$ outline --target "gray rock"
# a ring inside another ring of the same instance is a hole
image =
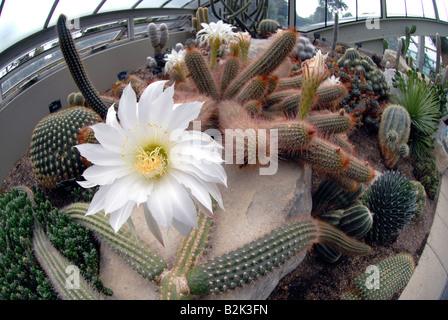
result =
[[[211,247],[205,258],[212,258],[238,248],[268,233],[291,219],[310,215],[312,203],[311,198],[311,168],[303,167],[290,162],[280,162],[277,173],[270,176],[260,176],[258,168],[239,169],[234,165],[224,165],[228,176],[228,188],[222,187],[221,189],[225,210],[218,209],[215,213],[215,226],[210,238]],[[158,299],[157,286],[138,275],[123,259],[106,246],[101,247],[100,276],[104,285],[112,289],[115,295],[110,298],[124,300],[130,299],[137,300],[142,299],[147,300]],[[285,265],[256,282],[241,289],[229,291],[225,294],[206,297],[208,299],[226,299],[233,300],[256,299],[266,299],[275,287],[281,278],[296,268],[304,258],[305,252],[294,257]],[[174,229],[168,230],[162,230],[164,237],[165,247],[161,246],[147,229],[142,209],[136,208],[131,216],[140,238],[147,243],[162,256],[170,268],[173,263],[178,244],[182,236]]]

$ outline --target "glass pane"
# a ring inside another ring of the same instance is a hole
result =
[[[435,19],[436,18],[435,11],[433,3],[433,0],[422,0],[423,7],[424,13],[424,17],[427,18]]]
[[[182,7],[187,4],[192,0],[173,0],[168,3],[168,4],[163,7],[166,8],[182,8]],[[197,4],[197,1],[196,2]]]
[[[448,21],[448,5],[445,0],[436,0],[436,3],[439,16],[439,19],[443,21]]]
[[[4,6],[0,18],[0,52],[1,52],[22,39],[42,29],[44,25],[50,10],[53,4],[54,0],[44,0],[40,1],[26,0],[15,0],[13,1],[4,1]]]
[[[145,8],[158,8],[166,2],[166,0],[143,0],[137,7],[138,9]]]
[[[406,16],[405,1],[406,0],[387,0],[386,3],[387,17],[402,16]]]
[[[136,2],[136,0],[107,0],[100,9],[99,13],[122,10],[131,9],[132,7]]]
[[[279,0],[277,1],[271,1],[269,2],[268,13],[268,18],[277,21],[283,28],[287,28],[288,24],[288,10],[289,12],[288,5],[288,1]]]
[[[422,5],[421,0],[406,0],[406,8],[407,16],[410,17],[423,17],[423,9]]]
[[[53,14],[49,25],[55,25],[58,18],[59,18],[60,14],[64,14],[70,19],[78,18],[84,16],[92,14],[101,1],[83,0],[75,0],[77,1],[69,0],[60,0]]]
[[[304,31],[311,30],[324,27],[325,25],[325,1],[319,0],[308,0],[306,6],[296,5],[296,26],[300,28],[300,30]]]
[[[337,12],[339,13],[339,23],[342,23],[356,20],[356,10],[357,6],[356,4],[356,0],[346,0],[342,2],[337,6],[334,5],[329,7],[329,9],[327,12],[328,16],[327,17],[328,25],[333,25],[334,23],[334,13]]]
[[[364,19],[377,17],[381,17],[381,4],[380,0],[374,0],[368,1],[362,0],[358,0],[358,19]]]

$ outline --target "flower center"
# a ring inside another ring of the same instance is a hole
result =
[[[162,176],[166,172],[168,163],[167,155],[162,147],[149,147],[145,148],[139,147],[137,156],[134,165],[136,172],[148,179],[153,179]]]

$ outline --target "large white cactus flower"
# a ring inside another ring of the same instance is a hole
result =
[[[143,205],[146,221],[151,232],[163,245],[163,238],[160,231],[159,225],[169,229],[171,225],[184,235],[188,235],[192,227],[197,229],[197,211],[195,205],[209,215],[213,217],[212,198],[223,208],[222,199],[217,184],[227,185],[227,177],[222,165],[221,146],[205,133],[198,131],[187,131],[190,122],[197,118],[203,103],[193,102],[174,104],[174,85],[164,89],[165,81],[158,81],[149,85],[142,94],[138,103],[135,93],[130,85],[125,88],[119,103],[118,113],[112,105],[108,111],[105,123],[99,123],[91,126],[99,144],[82,144],[76,146],[82,156],[93,164],[83,172],[84,181],[77,182],[83,187],[88,188],[100,186],[93,198],[86,215],[91,215],[103,210],[106,214],[110,214],[110,224],[116,233],[130,217],[133,207]]]
[[[235,27],[230,24],[224,23],[221,19],[217,22],[212,22],[208,24],[206,23],[201,23],[203,29],[199,30],[197,34],[198,40],[199,38],[200,43],[205,44],[212,46],[216,40],[219,44],[224,44],[229,42],[235,35],[233,30]]]

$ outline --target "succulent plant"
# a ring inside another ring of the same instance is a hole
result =
[[[86,160],[84,160],[74,146],[87,141],[81,141],[83,129],[96,123],[101,122],[99,115],[89,108],[83,107],[70,107],[51,114],[40,120],[34,129],[32,134],[30,148],[30,157],[33,171],[38,182],[43,187],[49,189],[54,189],[59,182],[70,179],[79,178],[89,164]]]
[[[292,52],[292,56],[297,59],[299,59],[302,61],[310,59],[316,55],[317,51],[315,47],[306,36],[300,36],[297,43]]]
[[[426,194],[424,186],[418,181],[414,180],[410,181],[413,185],[417,194],[417,198],[416,209],[414,213],[415,214],[415,218],[418,219],[420,218],[424,209],[426,205]]]
[[[367,236],[373,241],[393,240],[399,233],[412,219],[416,210],[417,194],[414,187],[410,181],[405,175],[398,171],[391,171],[389,170],[380,176],[367,188],[362,197],[362,203],[374,214],[373,221],[373,225]]]
[[[268,37],[273,34],[277,32],[277,29],[281,28],[280,24],[276,21],[272,19],[265,19],[261,21],[260,22],[258,26],[258,33],[263,37]]]
[[[67,98],[67,102],[69,107],[80,106],[86,106],[86,102],[83,96],[80,92],[74,92],[70,94],[69,94]]]
[[[380,125],[378,133],[378,139],[382,154],[384,158],[385,165],[389,168],[395,168],[400,158],[408,157],[409,151],[407,144],[410,135],[411,127],[411,119],[408,111],[403,107],[399,105],[395,105],[389,104],[383,111],[381,116]]]
[[[391,298],[403,288],[407,285],[414,271],[415,266],[413,258],[410,254],[404,253],[399,253],[384,259],[362,274],[354,278],[351,283],[351,287],[346,291],[343,294],[341,298],[345,300],[387,300]]]
[[[162,50],[166,45],[168,41],[169,37],[169,30],[166,24],[162,22],[159,26],[154,23],[150,23],[148,26],[148,35],[151,46],[154,48],[155,55],[159,55],[162,54]]]

